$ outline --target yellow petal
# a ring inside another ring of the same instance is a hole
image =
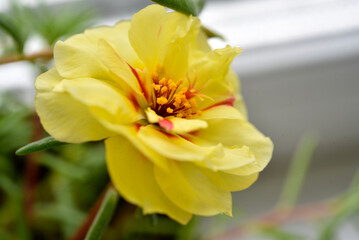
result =
[[[139,57],[144,62],[146,66],[151,72],[155,72],[157,65],[159,61],[159,54],[163,48],[165,48],[163,37],[169,37],[161,34],[162,29],[162,25],[164,24],[167,12],[164,8],[157,5],[151,5],[140,11],[134,15],[131,21],[131,25],[129,31],[129,40]]]
[[[205,167],[211,169],[215,171],[222,170],[230,170],[242,167],[242,166],[246,166],[251,163],[255,162],[255,158],[254,154],[250,152],[250,150],[247,146],[244,146],[240,147],[225,147],[223,148],[224,154],[223,156],[215,156],[208,158],[203,162],[196,163],[200,166]]]
[[[208,96],[214,100],[206,99],[198,102],[199,109],[205,108],[209,106],[228,99],[233,98],[231,105],[235,104],[234,103],[235,97],[237,93],[234,89],[232,76],[228,75],[229,71],[229,66],[232,61],[242,50],[239,48],[233,48],[229,46],[222,49],[218,49],[214,50],[199,58],[192,61],[188,72],[191,79],[197,79],[196,87],[200,88],[204,87],[200,93]]]
[[[226,76],[226,80],[224,82],[228,83],[228,88],[231,89],[235,97],[234,107],[236,107],[243,115],[246,119],[248,118],[247,113],[247,109],[245,103],[241,94],[240,93],[241,91],[240,82],[236,74],[232,68],[230,68]]]
[[[52,91],[62,80],[55,67],[39,76],[36,80],[35,85],[38,91],[36,96],[35,103],[36,110],[40,118],[42,124],[46,131],[56,139],[60,141],[74,143],[89,141],[94,141],[106,138],[115,134],[115,133],[102,126],[91,113],[87,106],[86,106],[72,97],[68,93],[60,92],[54,92]]]
[[[145,126],[139,125],[141,124],[136,123],[125,125],[113,124],[109,122],[104,122],[103,124],[109,129],[116,133],[124,137],[134,145],[145,157],[151,161],[157,166],[161,168],[165,171],[168,171],[168,162],[166,157],[160,154],[149,146],[143,141],[142,141],[138,135],[139,130]]]
[[[167,43],[167,48],[164,56],[164,60],[160,59],[160,64],[163,68],[163,74],[168,78],[176,80],[182,77],[186,74],[188,68],[189,52],[191,47],[195,41],[200,27],[200,22],[198,18],[194,17],[188,17],[184,15],[177,12],[173,12],[168,14],[166,21],[166,25],[163,26],[163,30],[162,34],[167,34],[172,35],[171,41]]]
[[[227,170],[225,171],[232,174],[241,175],[250,175],[257,172],[261,171],[268,163],[271,158],[273,150],[273,145],[272,141],[261,133],[251,124],[245,120],[229,119],[218,120],[219,119],[208,120],[209,127],[199,132],[197,136],[204,139],[210,139],[214,142],[219,142],[226,146],[238,147],[245,146],[249,147],[250,152],[254,154],[255,161],[242,167]]]
[[[140,80],[136,78],[130,67],[128,63],[125,62],[119,54],[119,53],[115,51],[109,43],[102,39],[101,38],[98,42],[99,55],[101,60],[106,66],[110,70],[113,72],[118,79],[117,81],[120,85],[120,86],[126,90],[133,90],[136,94],[141,94],[141,88],[139,82]],[[125,87],[124,84],[124,83],[128,84]],[[128,85],[131,89],[128,89]]]
[[[130,21],[121,21],[113,27],[104,26],[91,29],[85,31],[85,36],[97,47],[99,39],[103,39],[110,44],[113,49],[120,54],[121,58],[123,58],[125,62],[136,68],[143,68],[144,66],[142,62],[139,58],[134,50],[131,45],[128,38],[128,33],[130,26]]]
[[[156,114],[157,113],[150,108],[148,108],[145,110],[147,121],[150,123],[158,123],[159,121],[159,120],[163,119],[163,118]]]
[[[41,92],[49,92],[53,90],[63,79],[58,73],[58,72],[55,66],[54,68],[52,68],[48,71],[42,74],[36,79],[35,84],[36,89],[38,93]]]
[[[174,159],[186,161],[200,161],[210,156],[215,156],[223,154],[223,151],[221,145],[212,146],[206,147],[202,147],[192,143],[189,141],[175,134],[167,133],[160,129],[158,129],[151,125],[146,125],[148,126],[141,127],[138,133],[138,137],[147,145],[162,155],[169,158]]]
[[[249,187],[256,181],[258,177],[258,173],[250,174],[252,175],[243,176],[239,176],[226,173],[225,173],[221,171],[215,172],[207,170],[205,171],[204,171],[207,177],[217,186],[222,189],[226,191],[240,191],[245,189]]]
[[[40,118],[42,125],[47,132],[56,139],[63,142],[76,143],[101,140],[110,136],[114,135],[114,133],[104,128],[93,116],[86,106],[77,101],[66,93],[37,93],[35,102],[36,110]]]
[[[172,129],[171,130],[176,133],[181,134],[192,132],[197,130],[206,128],[208,126],[207,122],[202,120],[196,119],[188,119],[173,117],[167,117],[166,119],[172,123],[173,125]]]
[[[60,75],[67,79],[80,78],[86,78],[111,79],[111,77],[108,70],[100,60],[98,53],[97,44],[95,45],[83,34],[78,34],[71,37],[63,42],[59,41],[55,44],[54,51],[54,58],[56,65],[56,67]]]
[[[188,65],[187,61],[189,48],[195,40],[200,24],[198,19],[194,17],[188,17],[177,12],[167,13],[164,7],[156,5],[150,5],[133,16],[129,33],[129,37],[131,44],[150,72],[154,72],[158,70],[158,66],[160,67],[160,71],[163,70],[165,75],[175,80],[181,77],[183,77]]]
[[[211,51],[211,48],[208,42],[208,38],[205,32],[201,29],[200,30],[197,35],[196,40],[194,43],[194,45],[192,47],[194,55],[190,57],[196,58],[199,56],[196,54],[201,54],[202,57],[204,53],[205,54]]]
[[[234,119],[245,120],[244,116],[235,108],[230,106],[222,105],[218,105],[220,106],[215,106],[208,109],[204,110],[203,111],[199,118],[202,119],[206,120],[215,119]]]
[[[89,78],[77,78],[79,79],[68,80],[64,80],[53,90],[59,92],[67,92],[75,99],[88,107],[95,116],[101,121],[108,121],[113,123],[122,124],[136,122],[139,118],[139,113],[132,102],[125,97],[118,91],[110,85],[102,81]]]
[[[154,167],[152,163],[146,159],[127,139],[117,136],[119,137],[111,137],[105,141],[106,149],[106,156],[109,173],[112,181],[115,187],[126,200],[143,208],[144,214],[157,213],[163,213],[182,224],[186,224],[191,219],[191,214],[178,207],[167,198],[159,187],[154,177],[153,169]]]
[[[168,117],[164,118],[156,114],[152,109],[148,108],[145,111],[148,122],[153,123],[159,123],[160,126],[166,130],[169,131],[180,134],[188,133],[194,131],[205,128],[207,127],[207,123],[205,121],[197,119],[188,119],[173,117]]]
[[[225,48],[221,49],[217,49],[212,51],[208,53],[203,57],[198,59],[194,62],[192,62],[190,67],[189,72],[196,72],[198,81],[198,86],[203,86],[208,83],[208,86],[204,90],[208,88],[211,83],[218,81],[222,81],[226,76],[229,69],[229,66],[235,57],[242,52],[242,49],[235,47],[230,47],[228,44]]]
[[[219,188],[211,182],[211,180],[204,174],[200,168],[191,163],[173,161],[169,161],[169,172],[162,171],[161,169],[155,167],[155,177],[162,190],[169,199],[182,209],[195,214],[207,216],[223,213],[231,215],[231,196],[230,192]]]

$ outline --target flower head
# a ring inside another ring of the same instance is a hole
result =
[[[241,49],[228,46],[222,49],[211,50],[206,37],[200,28],[199,18],[186,16],[176,12],[167,13],[163,7],[152,5],[135,14],[131,21],[123,21],[112,27],[101,27],[85,31],[66,40],[57,42],[54,49],[55,67],[38,77],[36,81],[37,94],[36,99],[36,108],[45,129],[56,139],[63,142],[76,143],[105,139],[107,165],[113,184],[126,200],[143,208],[144,213],[162,213],[183,224],[187,223],[193,214],[209,216],[220,213],[232,214],[231,192],[242,190],[250,186],[257,178],[258,174],[267,164],[271,158],[273,147],[272,142],[247,121],[244,104],[238,92],[239,84],[237,77],[229,66],[234,57],[240,53]]]

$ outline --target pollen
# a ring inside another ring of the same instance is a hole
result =
[[[162,94],[167,92],[168,90],[169,89],[165,86],[161,88],[161,92]]]
[[[167,81],[166,78],[162,78],[159,82],[160,85],[164,85],[166,82]]]
[[[155,85],[154,88],[157,92],[158,91],[161,89],[161,86],[159,85]]]
[[[192,85],[188,79],[189,84],[182,78],[176,81],[169,78],[159,77],[157,73],[152,75],[156,77],[153,78],[152,89],[152,95],[151,102],[149,102],[150,107],[160,116],[165,117],[170,116],[174,116],[180,118],[191,118],[199,113],[198,106],[195,98],[198,92],[194,88],[194,83]]]
[[[167,103],[168,101],[166,97],[161,97],[157,98],[157,103],[161,105],[163,105]]]

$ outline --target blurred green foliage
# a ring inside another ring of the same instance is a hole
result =
[[[73,145],[69,144],[58,146],[33,155],[19,156],[14,155],[16,150],[32,141],[37,119],[33,110],[24,104],[12,93],[0,93],[0,239],[36,240],[49,239],[67,239],[76,233],[87,217],[90,210],[106,188],[110,180],[106,169],[105,152],[103,142],[97,142]],[[117,201],[117,194],[113,192],[108,194],[89,232],[88,239],[98,239],[103,231],[103,239],[111,240],[120,239],[130,240],[137,239],[175,239],[179,240],[208,238],[235,228],[244,229],[247,235],[257,235],[265,239],[287,240],[308,239],[303,235],[299,235],[285,228],[283,221],[264,226],[258,219],[247,218],[244,210],[234,206],[235,219],[223,215],[209,218],[194,217],[187,226],[183,226],[162,215],[143,215],[141,210],[121,199]],[[22,54],[27,42],[31,36],[38,35],[46,42],[48,48],[58,40],[82,31],[94,22],[94,14],[92,10],[81,5],[67,9],[53,10],[42,4],[35,8],[24,7],[17,1],[13,0],[9,12],[0,13],[0,42],[3,46],[1,54],[5,55],[15,53]],[[348,191],[334,199],[334,203],[327,219],[310,220],[317,229],[317,240],[335,240],[339,228],[344,224],[358,218],[359,208],[359,174]],[[318,141],[315,137],[306,135],[299,145],[292,162],[278,206],[273,208],[274,213],[278,210],[295,208],[299,196]],[[205,1],[171,1],[167,0],[158,2],[187,14],[199,15]],[[33,213],[30,217],[25,203],[29,193],[27,173],[30,161],[34,161],[38,172],[35,177],[33,192],[35,197],[30,206]],[[34,63],[38,69],[47,69],[46,63]],[[221,37],[208,29],[207,35],[214,37]],[[40,135],[47,136],[43,130]]]
[[[11,38],[13,41],[13,46],[3,39],[0,43],[6,47],[2,48],[5,50],[2,54],[4,55],[15,52],[22,54],[29,38],[33,36],[39,36],[46,42],[48,46],[52,46],[57,40],[62,39],[77,33],[81,32],[85,29],[93,25],[96,14],[93,10],[84,4],[79,2],[69,8],[51,9],[40,1],[38,5],[34,8],[21,5],[18,0],[9,0],[10,8],[6,13],[0,13],[0,32],[3,32],[0,37],[5,38]]]

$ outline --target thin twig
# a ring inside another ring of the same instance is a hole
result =
[[[53,56],[53,49],[50,48],[50,49],[43,50],[39,52],[27,55],[13,54],[0,58],[0,64],[4,64],[9,63],[20,61],[33,61],[39,59],[51,59]]]
[[[24,196],[25,194],[24,203],[25,212],[27,220],[30,225],[33,223],[33,204],[35,197],[35,193],[37,182],[39,169],[36,161],[39,156],[39,153],[34,153],[26,156],[25,180],[24,187]],[[43,130],[38,116],[35,112],[32,119],[32,125],[33,130],[32,137],[32,141],[36,141],[42,138]]]

